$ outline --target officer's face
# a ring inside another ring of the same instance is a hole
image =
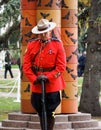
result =
[[[50,37],[51,31],[44,33],[39,35],[40,39],[45,40],[49,39]]]

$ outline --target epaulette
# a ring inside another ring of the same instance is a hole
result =
[[[27,41],[30,42],[39,40],[39,38],[34,37],[30,39]]]
[[[57,37],[53,37],[50,39],[56,41],[61,42]]]

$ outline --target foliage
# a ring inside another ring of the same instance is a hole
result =
[[[91,3],[90,2],[92,1],[88,0],[79,0],[78,5],[78,14],[79,12],[78,17],[78,30],[79,34],[78,32],[79,37],[78,42],[79,40],[79,45],[78,49],[79,47],[79,52],[81,52],[85,50],[86,50],[88,41],[87,37],[88,39],[87,35],[88,37],[88,31],[89,25],[88,21],[89,23],[89,10],[91,7]],[[101,11],[100,11],[96,20],[95,21],[95,26],[98,26],[99,30],[100,33],[101,31]],[[98,0],[98,7],[101,3],[101,0]]]
[[[95,24],[96,24],[101,27],[101,14],[98,14],[98,16],[95,22]]]
[[[79,0],[78,7],[79,7],[78,12],[79,13],[78,16],[78,30],[79,40],[78,38],[79,44],[79,51],[80,53],[86,50],[87,37],[88,31],[88,26],[89,12],[89,4],[88,0],[85,1]]]
[[[101,4],[101,0],[98,0],[98,4]]]
[[[14,1],[16,0],[9,0],[7,4],[2,5],[2,10],[3,10],[0,16],[1,20],[0,21],[0,28],[3,27],[4,27],[8,24],[12,24],[11,23],[19,20],[18,17],[20,13],[20,9],[19,11],[20,5],[20,1],[18,0]]]
[[[1,42],[0,47],[3,48],[7,48],[12,44],[13,47],[14,45],[17,46],[16,44],[18,40],[19,42],[19,36],[20,32],[19,34],[20,28],[20,0],[10,0],[8,1],[4,1],[3,3],[3,0],[0,4],[2,4],[0,10],[1,10],[0,13],[0,30],[1,28],[0,35],[0,44]]]

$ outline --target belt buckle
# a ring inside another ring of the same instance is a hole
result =
[[[43,68],[41,66],[39,69],[40,72],[43,72]]]

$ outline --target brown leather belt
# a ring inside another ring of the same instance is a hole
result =
[[[34,65],[33,67],[32,65],[32,70],[35,72],[39,72],[37,71],[42,72],[49,72],[55,69],[55,67],[45,68],[39,67]]]

